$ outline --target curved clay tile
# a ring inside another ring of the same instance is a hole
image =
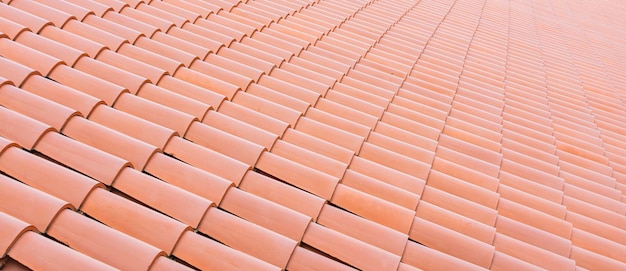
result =
[[[238,185],[245,173],[250,167],[249,165],[227,156],[178,137],[173,137],[166,147],[164,152],[169,154],[200,169],[204,170],[226,179]]]
[[[84,200],[91,191],[98,187],[103,187],[100,183],[81,174],[20,149],[16,148],[9,148],[0,157],[0,169],[8,175],[30,186],[60,199],[68,202],[79,209]],[[53,180],[48,179],[50,175],[58,176]]]
[[[96,219],[102,223],[154,246],[170,254],[183,232],[188,230],[188,226],[171,218],[152,210],[129,201],[104,189],[96,189],[87,197],[81,211]],[[132,221],[127,219],[127,217],[133,217]]]
[[[162,257],[158,257],[150,268],[151,271],[190,271],[195,270],[190,267],[181,263],[164,256],[160,256]]]
[[[209,112],[213,109],[211,105],[203,103],[175,92],[169,90],[152,84],[144,84],[137,94],[140,97],[153,102],[193,116],[199,120],[204,119]],[[171,78],[169,75],[165,77]]]
[[[157,32],[162,30],[153,25],[148,24],[131,17],[113,11],[105,13],[102,18],[109,21],[119,25],[122,25],[133,30],[138,32],[142,34],[133,42],[131,43],[135,44],[139,38],[145,37],[149,38],[153,36]]]
[[[0,120],[4,125],[0,127],[0,135],[5,138],[16,142],[23,147],[30,150],[37,144],[44,135],[51,131],[54,131],[54,128],[48,125],[11,110],[4,107],[0,107]],[[6,87],[11,85],[5,85]]]
[[[38,76],[32,76],[23,84],[21,88],[42,97],[73,109],[77,111],[84,116],[89,116],[93,109],[98,105],[104,103],[103,101],[79,91],[57,83],[44,77]]]
[[[77,19],[72,15],[52,7],[38,3],[34,1],[28,1],[16,0],[11,1],[10,5],[17,8],[50,21],[57,27],[61,28],[70,20]]]
[[[220,205],[220,208],[258,225],[273,231],[289,238],[295,241],[299,242],[312,218],[274,202],[236,188],[229,189]]]
[[[492,209],[457,196],[453,195],[430,186],[426,186],[421,196],[421,199],[432,204],[472,219],[489,226],[494,226],[498,217],[496,210]]]
[[[56,269],[63,269],[68,270],[73,269],[88,268],[92,270],[118,270],[102,262],[92,258],[47,238],[35,232],[29,231],[20,237],[9,252],[10,257],[18,261],[25,266],[33,270]]]
[[[46,232],[51,224],[58,215],[63,209],[74,208],[70,204],[57,198],[7,177],[3,175],[0,178],[1,193],[2,197],[0,211],[8,214],[34,226],[41,232]]]
[[[298,146],[305,149],[309,150],[335,160],[349,165],[355,153],[347,149],[307,134],[297,130],[289,129],[283,134],[282,139],[284,141]]]
[[[130,42],[125,38],[106,31],[109,30],[103,26],[99,26],[105,29],[104,30],[93,26],[89,24],[77,21],[78,20],[72,20],[67,23],[62,30],[69,32],[100,44],[103,44],[112,50],[116,51],[122,44]],[[134,41],[142,34],[128,28],[123,28],[119,31],[128,33],[116,33],[119,34],[126,35]],[[103,22],[109,22],[90,14],[85,20],[91,22],[91,24],[96,25]],[[115,27],[120,27],[116,25],[112,26],[110,24],[107,26]]]
[[[210,74],[211,76],[219,78],[219,79],[232,84],[240,88],[240,89],[245,90],[256,80],[243,75],[241,73],[235,72],[219,66],[212,63],[209,59],[214,59],[215,54],[210,54],[206,61],[195,61],[187,68],[206,74]]]
[[[213,76],[187,68],[183,67],[183,68],[178,69],[174,76],[176,78],[195,85],[202,88],[224,95],[228,100],[232,100],[233,98],[241,89],[240,87],[235,85]]]
[[[38,33],[44,28],[48,25],[52,25],[53,23],[47,20],[14,7],[4,4],[0,6],[0,16],[16,23],[24,26],[34,32]]]
[[[416,194],[421,195],[425,185],[425,180],[413,176],[380,164],[357,156],[355,156],[349,167],[349,169],[392,185]]]
[[[245,63],[238,62],[222,56],[215,54],[211,54],[206,57],[205,62],[218,66],[227,70],[233,72],[237,73],[252,80],[254,82],[258,82],[265,72],[255,68]],[[242,89],[246,89],[243,86]]]
[[[220,112],[210,111],[203,121],[203,123],[228,133],[235,136],[257,144],[267,149],[271,149],[273,145],[277,140],[279,135],[274,134],[269,131],[263,130],[263,127],[259,127],[254,124],[238,120],[233,116],[229,116]]]
[[[184,138],[197,144],[213,150],[230,157],[250,165],[254,166],[261,154],[266,149],[262,146],[232,135],[226,132],[204,124],[199,122],[193,122]]]
[[[323,208],[317,221],[317,223],[328,228],[357,239],[380,248],[399,256],[403,254],[408,239],[407,235],[383,226],[369,220],[344,211],[336,207],[326,204]]]
[[[228,59],[248,66],[254,69],[259,70],[268,75],[276,66],[276,65],[272,63],[238,51],[230,48],[221,48],[217,55]]]
[[[36,150],[57,161],[73,169],[97,180],[106,185],[111,185],[114,180],[122,169],[130,164],[119,158],[69,138],[56,132],[49,132],[44,135],[35,147]],[[82,159],[83,155],[89,155],[90,159]]]
[[[419,200],[419,195],[402,189],[376,179],[357,172],[352,170],[347,170],[344,175],[341,183],[352,188],[363,192],[414,211],[417,208]]]
[[[487,269],[452,256],[409,240],[401,261],[404,263],[421,269],[442,271],[447,270],[487,270]]]
[[[11,82],[13,86],[14,85],[20,87],[30,76],[35,75],[40,75],[36,70],[13,61],[3,57],[0,60],[0,64],[4,67],[9,67],[11,68],[2,69],[0,72],[0,76]],[[8,40],[6,39],[0,39],[1,40]]]
[[[290,61],[294,56],[298,56],[305,48],[309,46],[309,43],[295,38],[291,36],[278,32],[273,32],[267,28],[262,32],[255,32],[253,39],[242,39],[242,41],[251,41],[255,40],[261,42],[267,46],[274,46],[283,50],[290,53],[284,53],[285,59],[286,60]]]
[[[201,197],[217,204],[221,202],[226,191],[234,184],[228,180],[197,168],[170,157],[161,153],[157,153],[149,161],[146,167],[145,171],[161,180],[180,188],[195,194]],[[190,219],[188,223],[185,218],[186,223],[194,224]],[[191,225],[197,228],[197,225]]]
[[[292,126],[296,124],[301,116],[301,112],[292,109],[265,99],[249,94],[245,92],[240,91],[233,97],[232,102],[245,107],[251,108],[258,112],[287,123]]]
[[[218,242],[191,231],[186,231],[181,238],[172,254],[196,267],[208,270],[271,270],[275,271],[283,269],[242,252],[224,245]]]
[[[310,104],[298,99],[297,98],[258,84],[253,84],[246,89],[246,93],[251,94],[257,97],[276,103],[294,110],[298,112],[305,112],[309,108]]]
[[[514,257],[545,269],[574,270],[575,266],[574,260],[548,251],[519,240],[510,237],[504,234],[496,233],[494,244],[496,251],[507,254]]]
[[[415,148],[420,148],[424,150],[431,151],[435,151],[437,146],[437,141],[419,135],[402,129],[392,125],[382,122],[378,122],[373,132],[370,136],[374,135],[374,133],[398,140],[398,141],[403,142],[409,144]],[[435,165],[433,162],[433,167]]]
[[[27,27],[5,18],[1,17],[0,18],[0,22],[3,22],[0,26],[0,31],[2,34],[0,37],[5,38],[15,39],[21,34],[26,32],[30,32],[31,31]]]
[[[58,42],[51,40],[40,35],[33,34],[32,32],[27,32],[18,37],[16,41],[38,51],[42,52],[51,56],[58,58],[64,62],[69,66],[73,66],[77,60],[86,54],[81,51]]]
[[[183,11],[191,12],[194,14],[199,14],[202,19],[205,19],[211,15],[218,13],[221,9],[217,6],[213,5],[209,3],[204,3],[196,1],[191,2],[183,0],[165,0],[166,3],[170,4],[168,7],[174,6]],[[184,14],[178,10],[174,12],[182,16]],[[197,23],[200,19],[198,19],[193,23]],[[191,17],[191,14],[187,15]]]
[[[417,207],[416,217],[432,222],[487,244],[492,244],[496,233],[496,228],[479,222],[464,216],[442,208],[422,200]],[[415,228],[418,224],[414,223],[412,226],[412,231],[420,230],[419,228]]]
[[[384,250],[325,227],[315,223],[311,223],[304,236],[303,242],[357,268],[363,269],[382,270],[396,270],[400,262],[400,257]]]
[[[114,267],[120,269],[146,270],[150,267],[157,257],[165,255],[163,251],[116,230],[108,227],[96,221],[71,210],[64,210],[57,217],[48,232],[52,237],[73,249],[86,255],[94,259],[101,261]]]
[[[260,226],[237,217],[233,215],[215,208],[211,208],[207,213],[203,221],[198,228],[199,231],[206,234],[219,241],[233,248],[267,262],[276,266],[285,267],[298,242]],[[252,243],[247,241],[252,239]]]
[[[0,253],[4,258],[14,245],[20,238],[24,234],[29,231],[37,232],[37,229],[31,225],[23,221],[3,212],[0,212],[0,222],[2,226],[0,232],[2,233],[0,236]]]
[[[432,169],[427,180],[429,186],[436,188],[449,193],[466,199],[490,208],[495,209],[500,205],[499,196],[496,192],[488,190],[460,179]]]
[[[325,257],[320,254],[308,249],[301,247],[296,247],[292,256],[287,266],[287,269],[291,270],[308,269],[316,271],[330,270],[345,271],[353,271],[358,270],[345,264],[336,261],[330,260],[329,258]]]
[[[80,113],[72,109],[38,96],[27,91],[22,90],[9,85],[0,87],[0,104],[5,107],[46,124],[50,125],[57,130],[61,130],[72,116],[78,116]]]
[[[286,130],[290,125],[288,123],[269,116],[253,110],[244,106],[232,102],[226,101],[219,107],[218,112],[230,117],[234,118],[251,125],[255,126],[268,132],[274,135],[280,136],[284,134]]]
[[[314,152],[287,142],[280,140],[274,144],[271,150],[272,153],[317,170],[338,178],[342,178],[347,168],[347,164],[342,163]]]
[[[124,134],[81,117],[75,117],[69,121],[62,131],[63,134],[76,140],[108,153],[130,162],[132,166],[142,171],[146,164],[152,155],[159,151],[157,147],[138,140]]]

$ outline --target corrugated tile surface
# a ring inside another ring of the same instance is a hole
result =
[[[448,270],[626,270],[626,19],[626,5],[619,1],[437,0],[0,0],[0,269],[13,270]]]

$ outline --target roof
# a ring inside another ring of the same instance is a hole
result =
[[[9,270],[355,270],[626,270],[626,71],[626,7],[622,1],[386,0],[162,0],[0,0],[0,9],[0,269]]]

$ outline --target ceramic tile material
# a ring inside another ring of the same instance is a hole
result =
[[[624,1],[373,0],[0,0],[0,270],[549,270],[626,270],[626,22]]]

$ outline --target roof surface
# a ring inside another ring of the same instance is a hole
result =
[[[272,1],[266,0],[124,0],[1,0],[0,9],[0,268],[7,270],[281,270],[626,270],[626,22],[624,1],[384,0],[375,1],[329,0]]]

